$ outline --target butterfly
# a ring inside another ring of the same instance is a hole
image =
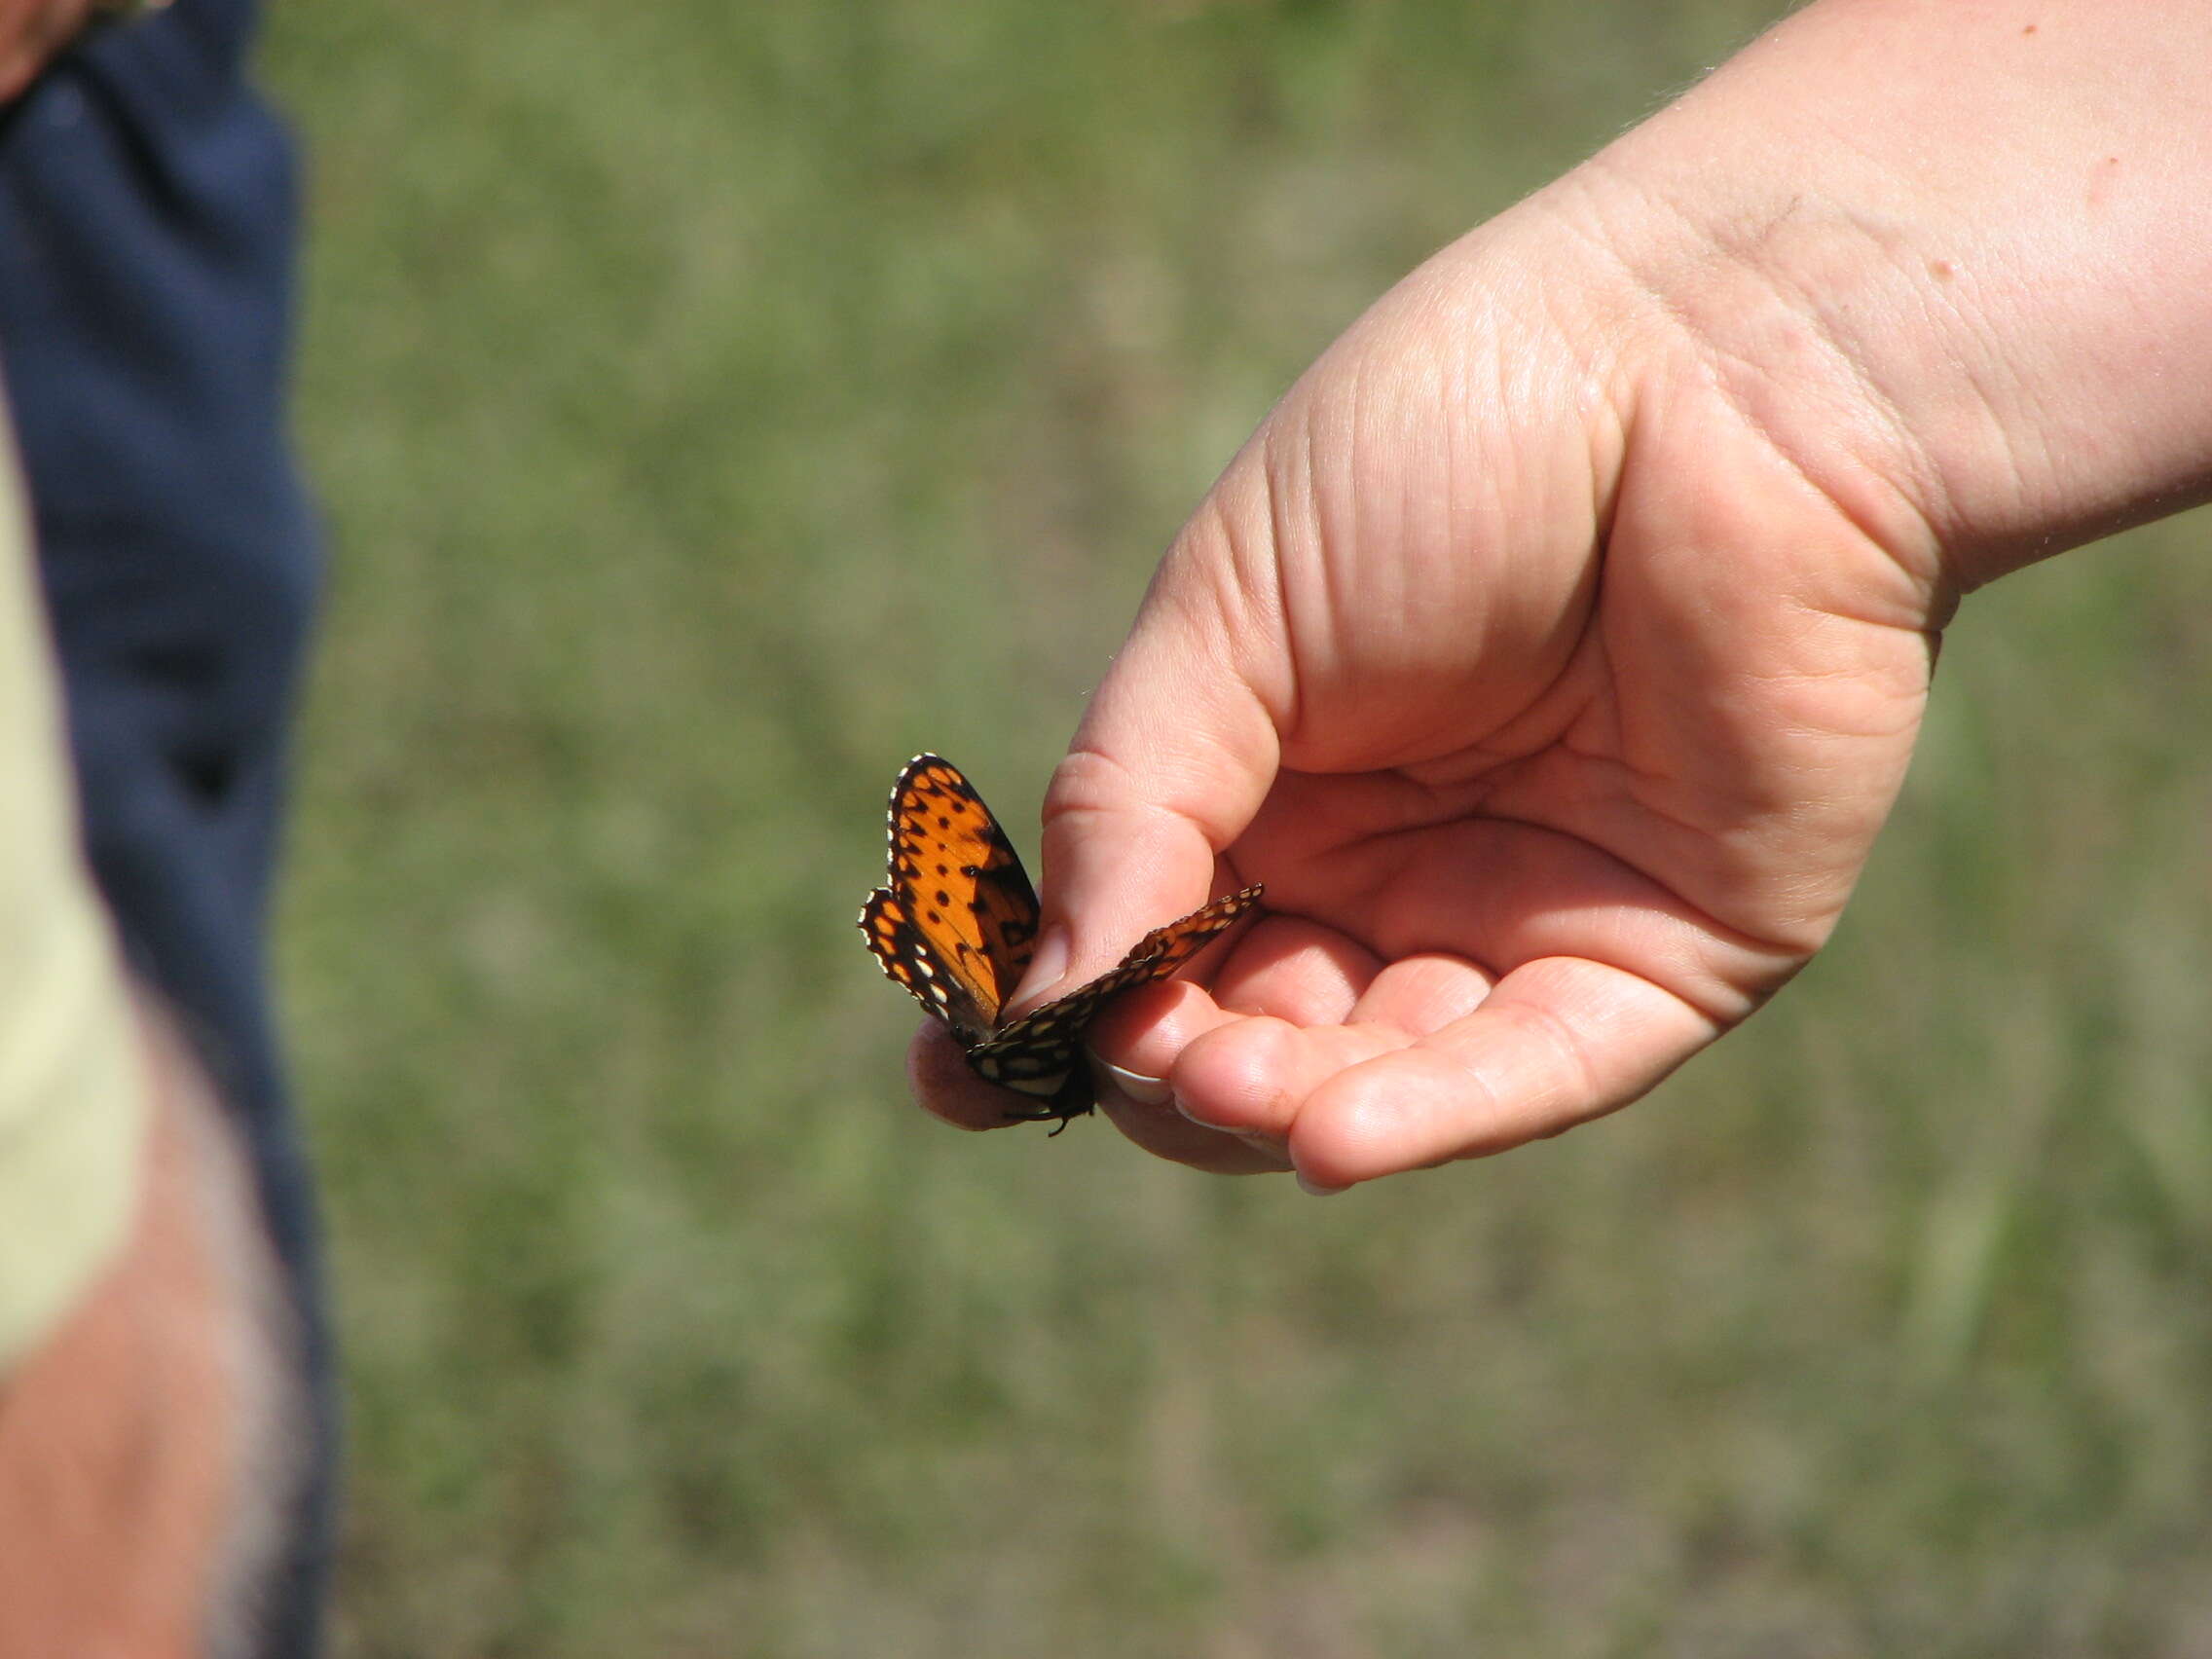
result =
[[[1085,1031],[1111,998],[1137,985],[1169,977],[1258,903],[1263,886],[1250,885],[1147,935],[1107,974],[1004,1026],[999,1016],[1034,954],[1040,904],[1019,858],[989,808],[956,766],[925,753],[906,763],[893,789],[888,812],[890,854],[887,885],[869,893],[858,921],[868,947],[888,976],[953,1030],[973,1070],[987,1081],[1032,1098],[1009,1113],[1015,1120],[1065,1124],[1093,1110],[1094,1090],[1081,1049]]]

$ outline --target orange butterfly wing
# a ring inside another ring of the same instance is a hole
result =
[[[909,761],[895,784],[889,809],[889,885],[870,894],[860,921],[868,943],[886,972],[972,1045],[988,1037],[1034,953],[1039,903],[1018,857],[992,813],[958,769],[937,756],[924,754]]]
[[[869,894],[859,921],[885,974],[954,1029],[978,1076],[1042,1102],[1011,1115],[1038,1121],[1068,1120],[1091,1111],[1094,1096],[1081,1054],[1082,1036],[1110,998],[1138,984],[1168,977],[1251,908],[1263,892],[1258,884],[1219,900],[1145,937],[1113,971],[1000,1029],[1000,1014],[1034,954],[1039,908],[1034,890],[1012,844],[973,786],[951,763],[927,753],[908,762],[894,786],[889,812],[890,865],[888,885]]]

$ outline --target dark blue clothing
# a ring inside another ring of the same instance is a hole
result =
[[[136,967],[178,1010],[243,1127],[270,1229],[301,1310],[319,1449],[291,1558],[270,1597],[267,1656],[313,1652],[330,1538],[332,1415],[312,1192],[282,1076],[266,991],[265,920],[284,781],[287,725],[318,579],[315,530],[284,435],[296,219],[294,163],[288,136],[244,79],[254,20],[252,0],[180,0],[167,12],[87,38],[0,119],[0,365],[15,414],[61,666],[90,859]]]

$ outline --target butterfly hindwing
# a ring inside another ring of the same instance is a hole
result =
[[[859,920],[869,947],[889,977],[908,990],[923,1007],[961,1032],[965,1041],[978,1041],[993,1028],[996,1006],[987,1013],[977,998],[980,988],[966,972],[960,958],[942,955],[916,925],[903,903],[889,889],[871,891]]]
[[[1150,933],[1109,973],[1008,1024],[967,1054],[971,1065],[988,1081],[1038,1097],[1056,1097],[1063,1092],[1070,1075],[1080,1068],[1082,1040],[1090,1023],[1112,998],[1138,985],[1170,977],[1216,937],[1236,922],[1257,901],[1263,889],[1256,885],[1215,901],[1189,915]]]
[[[1090,1111],[1093,1097],[1080,1052],[1084,1033],[1109,999],[1138,984],[1168,977],[1248,910],[1262,894],[1257,885],[1229,896],[1148,935],[1108,974],[1001,1028],[1002,1010],[1034,955],[1039,910],[1034,889],[1011,842],[985,803],[956,767],[927,753],[908,762],[894,785],[889,811],[889,882],[869,895],[859,921],[867,944],[886,974],[954,1030],[978,1076],[1039,1101],[1014,1117],[1065,1120]]]

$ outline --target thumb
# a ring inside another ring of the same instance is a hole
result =
[[[1044,808],[1042,927],[1039,947],[1017,999],[1024,1007],[1062,994],[1111,969],[1145,933],[1202,905],[1221,888],[1258,878],[1221,857],[1250,822],[1274,780],[1279,755],[1276,721],[1245,669],[1256,639],[1278,631],[1250,628],[1210,603],[1190,604],[1183,594],[1220,592],[1196,567],[1203,555],[1186,542],[1170,554],[1048,788]]]

